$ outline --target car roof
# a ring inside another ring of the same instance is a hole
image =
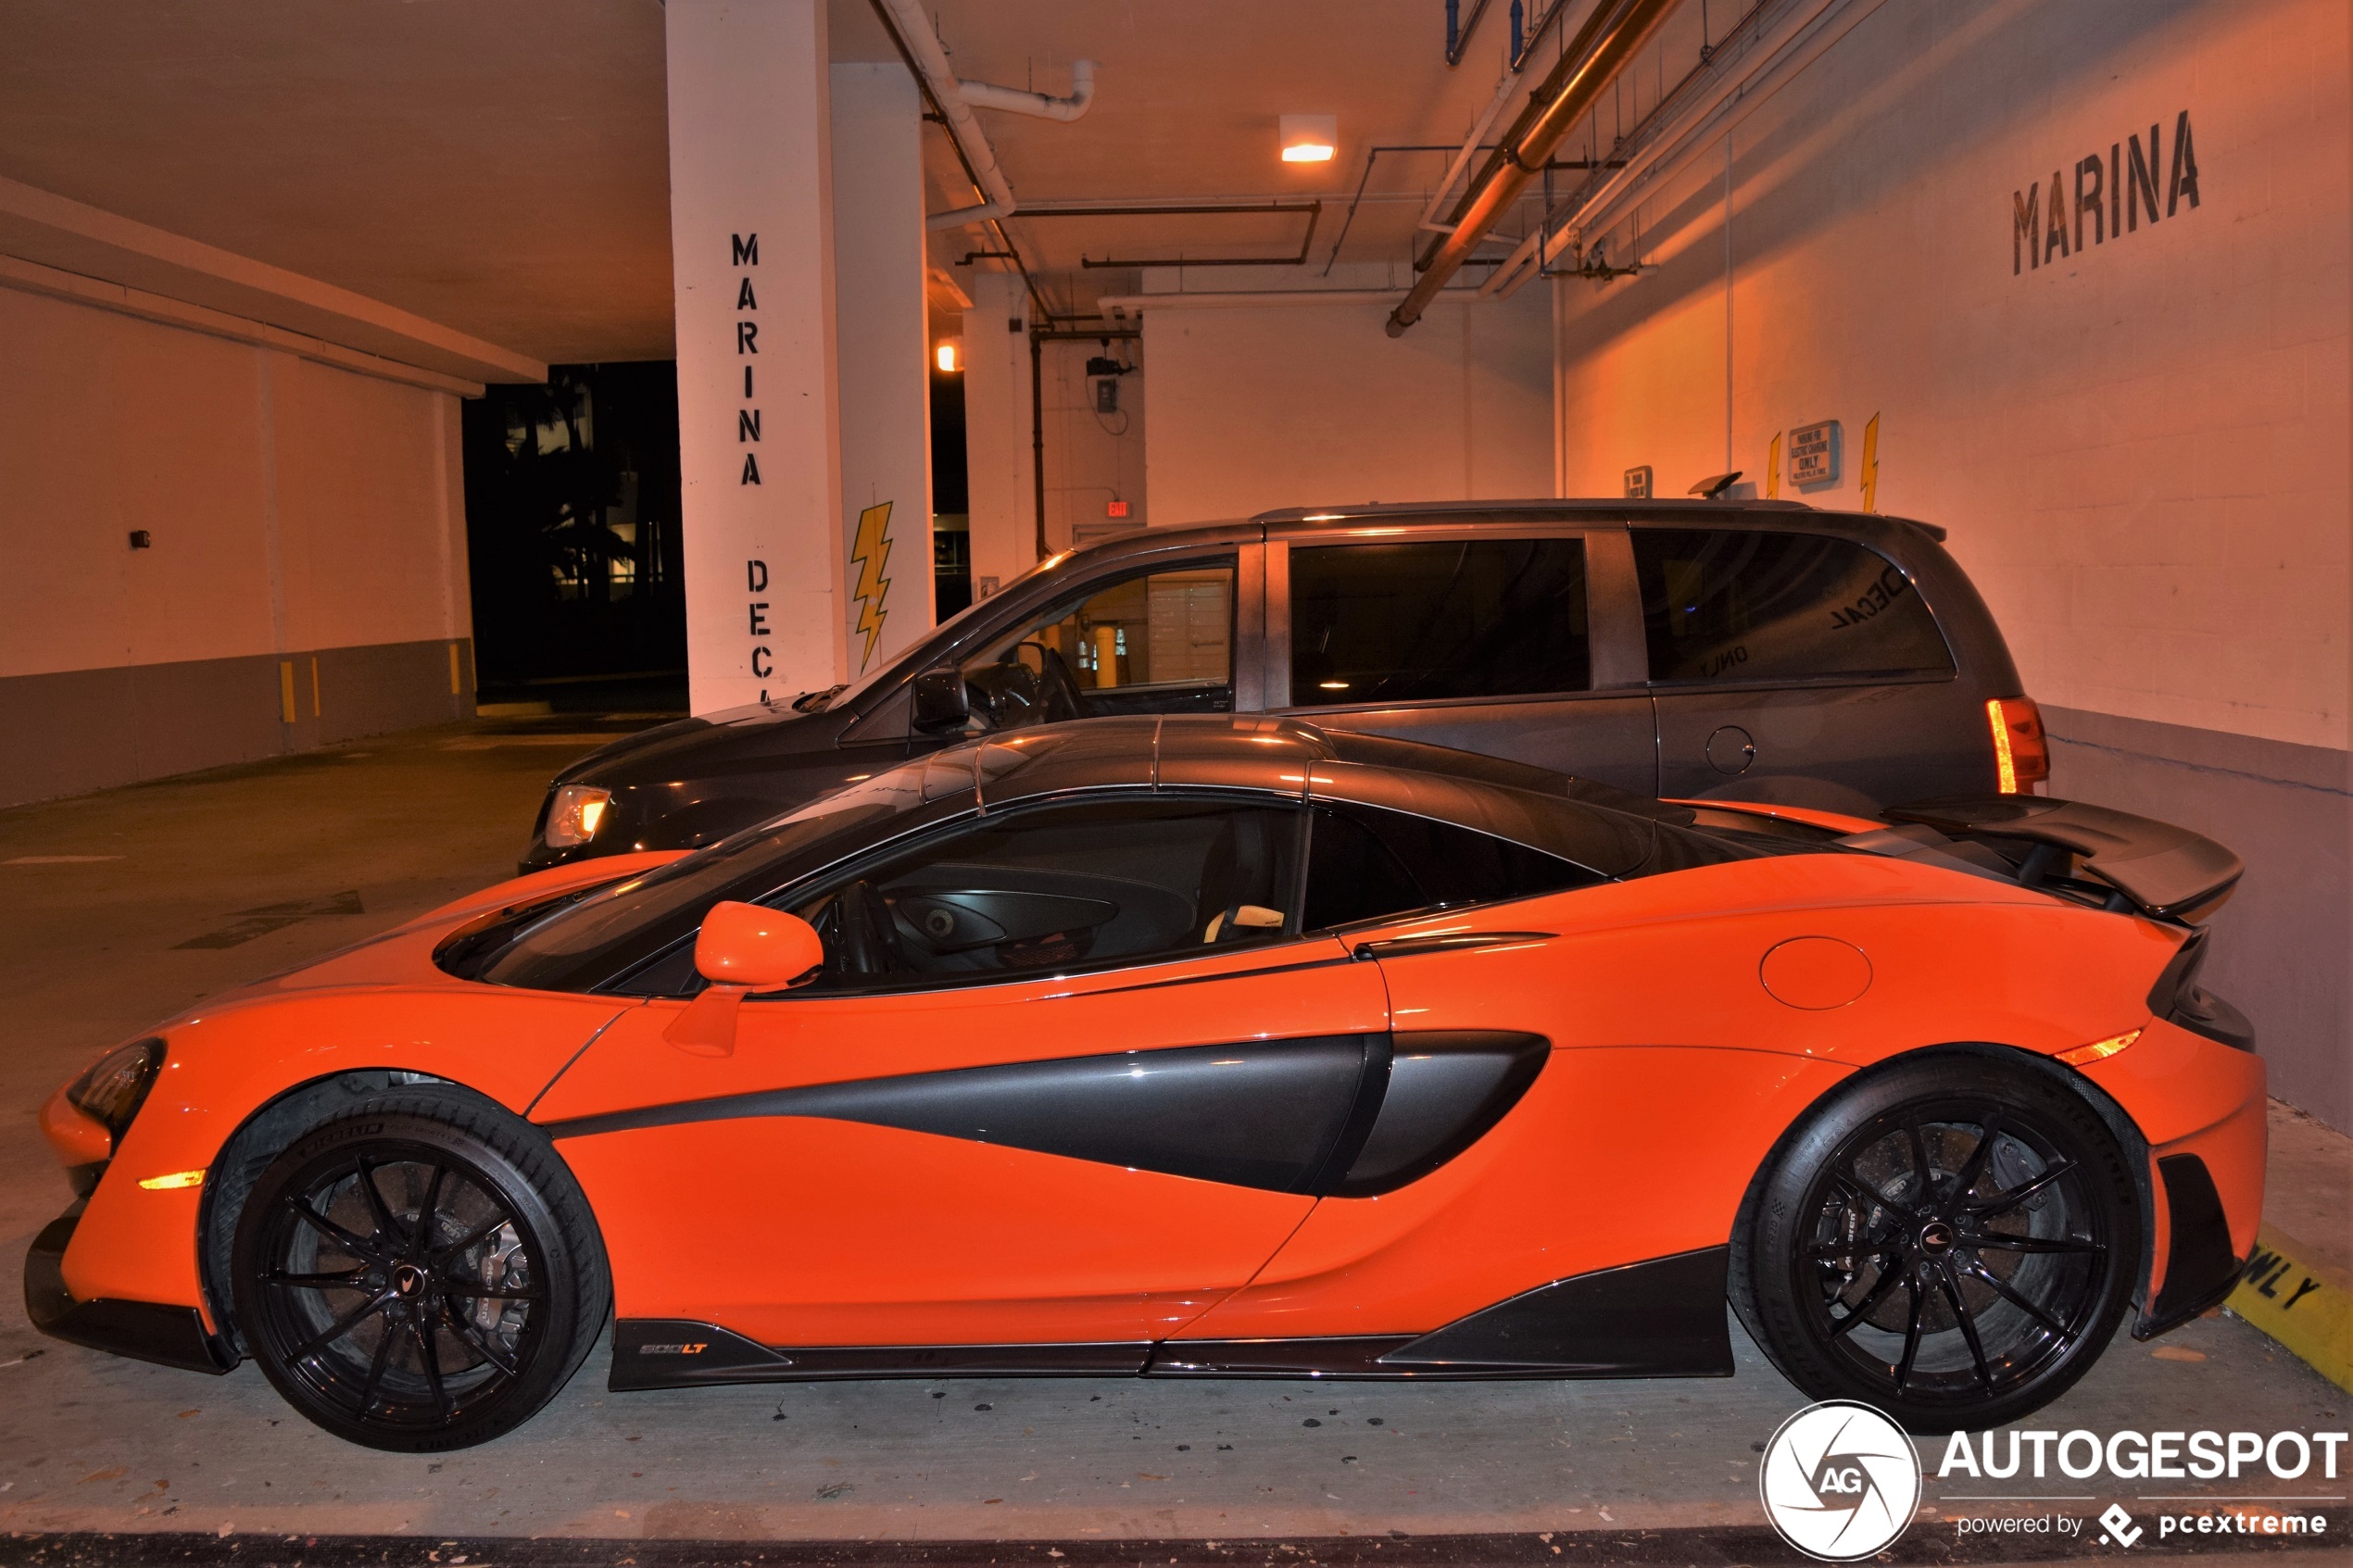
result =
[[[1176,715],[1102,718],[1067,721],[977,738],[925,759],[923,797],[930,801],[974,787],[983,812],[1048,797],[1110,789],[1246,790],[1295,798],[1373,806],[1448,822],[1541,848],[1613,875],[1629,870],[1647,855],[1654,823],[1691,822],[1690,809],[1528,764],[1413,742],[1329,731],[1292,718]]]
[[[1819,509],[1801,501],[1779,499],[1712,500],[1577,497],[1390,503],[1275,508],[1246,519],[1134,529],[1079,547],[1050,561],[1049,566],[1092,565],[1128,557],[1268,538],[1298,538],[1385,525],[1540,522],[1787,529],[1794,525],[1810,532],[1841,535],[1883,546],[1910,533],[1942,545],[1948,532],[1940,525],[1897,516]]]

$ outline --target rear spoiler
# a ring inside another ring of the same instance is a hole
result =
[[[2111,907],[2131,906],[2150,916],[2195,922],[2220,906],[2244,872],[2243,860],[2226,847],[2186,829],[2106,808],[2040,797],[2009,795],[1945,798],[1888,809],[1881,813],[1887,821],[1924,825],[1950,838],[1984,845],[2015,862],[2022,886],[2085,878],[2114,890]]]

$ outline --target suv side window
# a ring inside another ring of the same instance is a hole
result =
[[[871,865],[792,907],[824,940],[826,969],[810,988],[820,992],[985,983],[1026,972],[1170,959],[1282,939],[1296,931],[1298,808],[1163,797],[1061,804],[985,817]]]
[[[1007,729],[1101,715],[1231,711],[1236,566],[1228,557],[1155,570],[1088,587],[993,642],[961,667],[973,709],[984,728]]]
[[[1290,703],[1297,708],[1583,691],[1591,687],[1585,562],[1581,537],[1313,545],[1293,544],[1290,549]]]
[[[1859,543],[1820,535],[1748,531],[1635,528],[1631,536],[1642,602],[1650,678],[1655,683],[1747,681],[1828,676],[1950,675],[1956,666],[1932,614],[1901,568]]]
[[[1491,902],[1562,891],[1607,880],[1583,867],[1513,842],[1432,820],[1368,806],[1317,807],[1312,820],[1302,929],[1313,931],[1446,905]]]

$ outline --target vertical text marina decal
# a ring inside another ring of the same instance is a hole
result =
[[[737,443],[745,448],[738,485],[757,485],[762,483],[757,460],[757,445],[761,439],[761,411],[755,403],[755,370],[750,357],[758,355],[758,321],[749,314],[759,309],[751,270],[759,266],[759,235],[755,232],[730,236],[731,264],[740,270],[736,298],[736,349],[741,364],[742,388],[736,423]],[[750,640],[749,670],[754,678],[764,681],[774,672],[773,654],[764,640],[771,631],[764,616],[770,604],[758,596],[769,588],[769,569],[765,560],[754,558],[746,560],[748,634]],[[764,703],[769,694],[762,688],[758,698]]]
[[[738,410],[736,433],[739,445],[747,445],[738,484],[749,485],[761,483],[755,448],[761,438],[761,410],[754,403],[755,391],[754,368],[749,357],[758,355],[758,321],[745,314],[736,322],[736,348],[742,364],[742,404]],[[735,308],[740,313],[755,312],[759,307],[750,270],[759,265],[758,233],[731,235],[731,264],[742,270]]]
[[[2177,115],[2169,152],[2160,136],[2161,121],[2149,124],[2145,147],[2137,131],[2108,148],[2105,158],[2096,147],[2072,164],[2071,170],[2053,169],[2046,189],[2038,177],[2012,194],[2011,231],[2014,275],[2121,237],[2200,206],[2199,174],[2188,109]]]

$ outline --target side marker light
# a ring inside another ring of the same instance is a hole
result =
[[[2136,1042],[2144,1031],[2137,1028],[2125,1033],[2061,1053],[2057,1057],[2057,1060],[2070,1065],[2082,1066],[2117,1055]]]
[[[137,1185],[144,1190],[171,1190],[195,1187],[201,1185],[207,1173],[204,1169],[168,1173],[141,1180]]]

